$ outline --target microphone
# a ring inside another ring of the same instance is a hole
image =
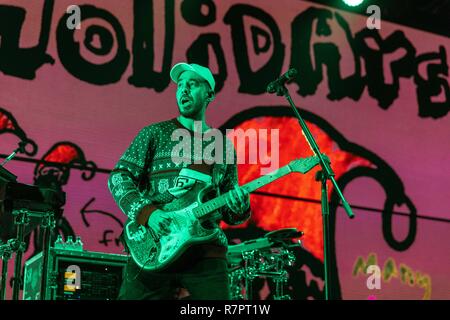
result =
[[[274,93],[277,91],[278,87],[291,80],[297,75],[297,70],[294,68],[290,68],[289,70],[277,79],[269,83],[266,91],[269,93]]]

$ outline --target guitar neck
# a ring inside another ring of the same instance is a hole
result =
[[[240,187],[250,193],[280,178],[292,172],[291,168],[287,165],[266,175],[260,177]],[[227,192],[216,198],[208,201],[197,207],[194,211],[195,216],[198,218],[205,218],[209,214],[226,205],[226,198],[229,192]]]

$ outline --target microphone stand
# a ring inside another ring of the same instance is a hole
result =
[[[4,167],[7,163],[15,157],[18,152],[23,153],[25,153],[25,150],[26,142],[22,141],[20,143],[19,141],[18,147],[3,161],[0,165],[0,167]]]
[[[330,300],[331,286],[330,250],[329,212],[329,201],[328,197],[327,180],[331,181],[338,195],[349,218],[354,218],[354,215],[348,203],[342,193],[334,178],[334,173],[327,161],[325,161],[315,140],[303,119],[300,115],[287,89],[281,81],[275,84],[275,91],[278,96],[284,96],[288,101],[294,112],[294,113],[311,148],[319,160],[319,163],[322,168],[316,176],[316,180],[321,182],[321,202],[322,212],[323,232],[324,254],[324,270],[325,284],[324,288],[325,300]]]

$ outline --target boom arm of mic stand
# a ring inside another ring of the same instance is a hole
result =
[[[328,163],[324,159],[315,140],[312,135],[307,126],[300,115],[294,103],[289,94],[288,90],[284,86],[280,86],[279,91],[282,92],[285,97],[288,101],[292,108],[298,120],[304,134],[311,148],[318,158],[324,174],[327,179],[331,180],[332,183],[336,191],[349,218],[354,218],[354,215],[348,203],[342,193],[334,178],[334,173]]]

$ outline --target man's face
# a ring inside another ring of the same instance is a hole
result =
[[[204,112],[207,104],[208,92],[210,91],[208,83],[201,77],[191,71],[185,71],[178,77],[176,97],[180,113],[185,117],[200,120],[201,116]]]

